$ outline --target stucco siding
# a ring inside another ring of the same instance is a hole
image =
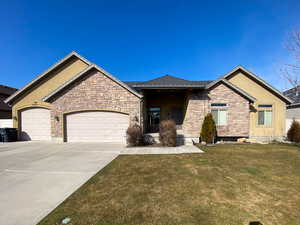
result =
[[[257,100],[253,105],[250,115],[250,136],[255,137],[277,137],[284,136],[285,132],[286,104],[281,99],[246,75],[240,72],[229,78],[229,81],[240,88],[248,93],[252,96],[256,98]],[[258,114],[257,112],[259,104],[272,104],[272,126],[266,126],[258,125]]]
[[[55,70],[51,72],[47,77],[37,84],[36,84],[26,92],[18,99],[13,104],[12,111],[14,116],[18,117],[18,110],[28,107],[34,107],[41,106],[49,108],[51,107],[51,104],[43,102],[42,99],[65,82],[83,70],[88,66],[86,63],[81,60],[76,58],[72,58],[66,64]],[[18,127],[18,121],[14,119],[14,127]]]

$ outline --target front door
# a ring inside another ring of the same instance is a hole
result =
[[[148,113],[148,129],[150,133],[154,133],[159,131],[160,115],[160,108],[158,107],[154,108],[149,108]]]

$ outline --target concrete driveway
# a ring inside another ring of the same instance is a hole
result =
[[[114,159],[118,156],[123,147],[117,144],[79,143],[63,143],[29,142],[20,142],[16,143],[0,143],[0,224],[11,225],[32,225],[37,223],[90,178]]]

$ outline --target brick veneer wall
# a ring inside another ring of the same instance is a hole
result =
[[[210,103],[226,103],[227,113],[227,125],[223,126],[217,126],[218,136],[230,137],[231,136],[245,136],[245,137],[249,136],[250,117],[250,113],[249,104],[248,100],[243,97],[234,91],[223,84],[219,84],[209,92]]]
[[[223,84],[219,84],[207,93],[203,91],[196,94],[192,93],[188,94],[187,101],[186,111],[184,120],[183,125],[183,131],[185,136],[199,137],[202,124],[205,116],[209,112],[211,112],[211,103],[227,103],[227,126],[217,126],[218,136],[228,137],[232,137],[236,136],[238,137],[245,136],[245,137],[249,136],[249,123],[250,115],[249,104],[248,100],[241,96],[230,88]]]
[[[52,137],[61,138],[63,137],[63,114],[70,111],[91,110],[104,110],[120,112],[129,114],[130,118],[130,123],[137,122],[140,118],[140,99],[136,96],[100,72],[96,71],[93,71],[83,79],[74,83],[67,88],[53,100],[52,104],[51,117],[52,128],[51,131]],[[57,115],[61,119],[58,121],[54,120]]]
[[[202,123],[206,114],[207,114],[209,109],[208,104],[209,104],[209,100],[208,96],[206,92],[199,92],[197,93],[190,93],[187,95],[186,110],[184,119],[182,127],[185,136],[199,137],[201,128],[202,127]]]

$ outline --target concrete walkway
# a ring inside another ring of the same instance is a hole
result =
[[[38,222],[87,181],[100,170],[118,156],[122,146],[113,144],[98,144],[80,143],[72,144],[64,143],[21,142],[17,143],[0,143],[0,225],[34,225]]]
[[[121,152],[120,154],[123,155],[136,155],[155,154],[178,154],[197,153],[202,153],[204,152],[195,146],[191,145],[182,145],[184,146],[172,147],[146,147],[148,146],[142,147],[134,147],[124,148]]]

